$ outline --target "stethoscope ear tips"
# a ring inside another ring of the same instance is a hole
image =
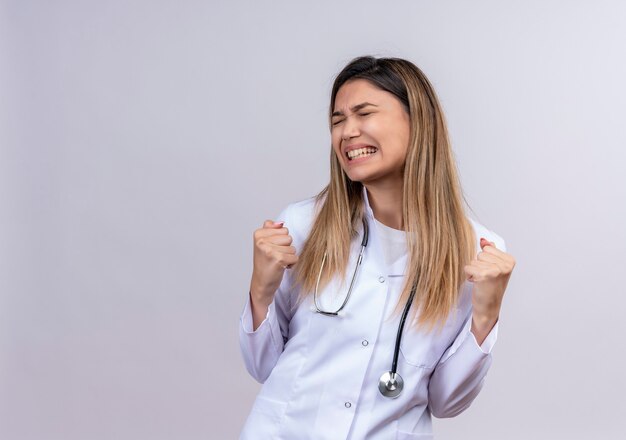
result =
[[[394,398],[398,396],[401,392],[403,388],[404,383],[402,378],[399,374],[389,371],[384,373],[381,377],[379,381],[379,390],[383,396],[390,398]]]

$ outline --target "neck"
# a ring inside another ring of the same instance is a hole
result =
[[[383,186],[379,185],[365,185],[367,190],[368,200],[376,220],[389,227],[400,230],[404,230],[402,211],[402,204],[403,200],[402,193],[402,182],[400,182],[400,186],[396,185],[387,185]]]

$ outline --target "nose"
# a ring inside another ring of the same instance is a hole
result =
[[[343,126],[342,137],[343,140],[347,140],[354,137],[358,136],[360,133],[359,123],[355,118],[347,117],[344,122]]]

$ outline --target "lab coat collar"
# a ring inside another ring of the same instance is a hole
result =
[[[373,211],[369,202],[367,191],[367,190],[364,184],[362,188],[363,195],[363,199],[365,208],[364,212],[366,216],[370,219],[374,219],[373,212]]]
[[[367,220],[369,228],[369,243],[367,247],[371,249],[368,251],[367,259],[371,259],[374,263],[373,266],[377,272],[377,276],[381,275],[404,276],[408,255],[406,254],[395,262],[391,267],[389,267],[383,257],[383,250],[378,233],[378,229],[368,197],[367,191],[365,186],[363,186],[363,190],[364,214]]]

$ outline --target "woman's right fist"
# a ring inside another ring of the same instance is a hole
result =
[[[292,239],[287,228],[283,226],[284,222],[274,222],[270,220],[266,220],[261,228],[254,231],[253,271],[251,283],[250,292],[256,300],[268,305],[270,304],[276,291],[280,285],[285,269],[293,266],[298,260],[295,247],[291,245]]]

